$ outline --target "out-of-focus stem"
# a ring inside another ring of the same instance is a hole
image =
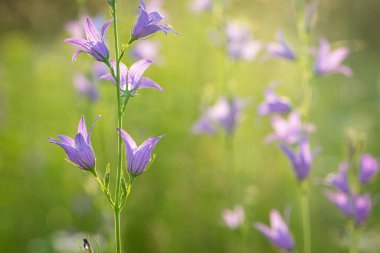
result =
[[[310,231],[311,231],[310,227],[310,223],[309,202],[309,188],[308,183],[309,182],[305,181],[300,183],[299,192],[300,190],[300,204],[302,224],[303,235],[303,239],[304,253],[311,253],[311,236]]]
[[[349,238],[348,247],[348,252],[351,253],[356,253],[358,252],[357,247],[357,232],[356,227],[353,220],[351,218],[348,222],[347,226],[348,234],[348,240]]]

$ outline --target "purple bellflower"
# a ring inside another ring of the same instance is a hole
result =
[[[75,137],[75,139],[64,135],[60,135],[58,136],[60,140],[56,140],[52,138],[49,138],[50,143],[56,144],[62,147],[66,153],[69,160],[77,166],[84,170],[92,171],[95,167],[95,156],[91,145],[90,138],[93,126],[100,116],[98,116],[94,121],[91,126],[87,133],[87,128],[85,122],[84,117],[82,117],[79,123],[78,128],[78,133]]]
[[[360,160],[360,177],[359,179],[361,184],[365,184],[369,182],[372,178],[372,177],[378,173],[379,167],[378,161],[372,156],[368,154],[362,154]]]
[[[331,174],[327,176],[326,181],[329,184],[333,186],[340,191],[346,193],[350,193],[350,189],[348,181],[348,177],[347,174],[349,166],[349,163],[345,162],[341,162],[339,166],[339,168],[338,173]]]
[[[273,114],[280,114],[289,113],[291,110],[291,106],[289,100],[286,98],[277,96],[277,95],[274,91],[278,83],[277,82],[268,86],[265,90],[265,101],[259,105],[258,110],[259,115],[262,116]]]
[[[135,63],[128,69],[126,65],[120,62],[120,87],[122,91],[128,91],[132,96],[136,93],[138,89],[145,88],[153,88],[163,92],[163,89],[156,83],[150,79],[142,76],[145,71],[152,63],[152,61],[144,59]],[[116,81],[112,75],[112,74],[108,73],[100,77],[103,79],[109,80],[116,84]],[[116,71],[116,63],[114,60],[110,60],[114,70]]]
[[[141,39],[160,31],[164,32],[166,34],[171,31],[176,33],[172,27],[166,24],[158,24],[163,18],[160,13],[156,12],[152,12],[148,13],[145,6],[144,1],[140,0],[140,14],[138,19],[133,29],[131,38],[129,44],[139,39]]]
[[[262,47],[262,43],[257,40],[252,39],[251,34],[248,27],[243,26],[233,22],[229,22],[226,26],[227,51],[230,58],[237,60],[241,59],[244,60],[249,61],[253,60],[260,51]]]
[[[292,166],[298,180],[301,181],[305,180],[309,174],[314,159],[316,155],[318,150],[313,152],[310,151],[309,141],[308,141],[307,137],[305,137],[300,141],[298,151],[297,153],[292,150],[289,146],[281,144],[279,146],[288,158]]]
[[[326,182],[335,188],[335,192],[328,190],[325,191],[325,196],[340,209],[341,212],[351,218],[354,219],[357,225],[362,225],[367,218],[371,211],[372,207],[372,202],[370,197],[367,193],[359,195],[353,192],[349,185],[347,175],[348,170],[349,166],[347,162],[342,162],[339,167],[339,170],[337,174],[331,174],[326,177]]]
[[[301,121],[301,116],[299,112],[293,110],[289,115],[287,120],[277,115],[272,118],[271,124],[275,132],[269,135],[265,138],[265,142],[271,142],[275,141],[290,144],[294,144],[300,141],[303,135],[309,133],[315,132],[315,125],[308,123],[303,124]]]
[[[346,76],[352,76],[352,70],[346,66],[341,64],[343,60],[347,57],[349,53],[349,49],[345,47],[339,48],[334,50],[330,52],[330,45],[328,41],[323,37],[320,41],[320,47],[316,53],[316,59],[314,65],[314,71],[316,75],[324,75],[332,73],[340,73]]]
[[[216,126],[220,126],[224,129],[227,134],[231,135],[234,133],[236,126],[239,121],[241,117],[241,113],[244,107],[245,103],[241,99],[237,98],[232,99],[228,99],[224,97],[221,97],[216,104],[206,109],[200,119],[193,125],[192,129],[193,133],[198,134],[203,134],[201,133],[210,134],[214,134],[216,130]]]
[[[81,96],[87,97],[89,101],[97,101],[99,98],[99,92],[97,88],[95,83],[91,82],[86,76],[79,74],[78,74],[74,76],[73,81],[75,89],[76,89]]]
[[[268,44],[266,48],[270,57],[281,58],[283,59],[292,61],[296,59],[296,55],[293,49],[291,49],[285,40],[282,32],[280,30],[276,35],[277,43],[272,43]]]
[[[129,174],[133,176],[137,176],[144,172],[152,160],[152,152],[155,147],[159,141],[164,135],[159,136],[155,138],[151,137],[146,140],[138,147],[135,142],[129,134],[125,131],[119,128],[118,130],[124,142],[126,148],[127,164],[127,170]]]
[[[339,208],[342,213],[354,219],[357,225],[362,225],[368,217],[372,209],[372,202],[369,194],[357,195],[347,193],[338,191],[336,192],[329,191],[325,191],[326,197]]]
[[[193,12],[197,13],[206,11],[210,11],[211,10],[213,5],[212,0],[193,0],[190,5],[190,10]]]
[[[107,27],[112,23],[112,19],[104,24],[100,33],[98,30],[90,19],[86,18],[84,22],[84,30],[86,35],[86,39],[78,38],[70,38],[65,40],[64,42],[73,44],[80,47],[81,49],[77,51],[73,54],[72,60],[75,61],[78,55],[82,53],[87,53],[93,56],[95,60],[102,62],[108,61],[109,55],[109,50],[104,38]]]
[[[294,244],[292,236],[289,231],[288,227],[284,220],[282,218],[280,214],[277,210],[272,210],[270,213],[270,219],[271,227],[268,227],[268,226],[261,223],[255,223],[254,225],[256,229],[266,236],[269,241],[273,244],[281,249],[287,251],[285,252],[290,252],[294,249]]]
[[[244,210],[242,206],[239,205],[234,208],[235,209],[229,210],[231,209],[225,209],[222,214],[223,219],[226,225],[231,229],[235,229],[241,226],[242,223],[244,222],[245,216]]]

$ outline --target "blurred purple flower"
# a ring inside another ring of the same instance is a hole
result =
[[[205,11],[209,11],[211,10],[213,5],[212,0],[192,0],[192,2],[190,4],[190,10],[196,13],[197,13]]]
[[[315,131],[315,125],[308,123],[302,124],[301,120],[301,116],[299,112],[293,110],[289,115],[287,120],[277,115],[274,116],[271,123],[275,133],[268,135],[265,139],[266,142],[272,142],[274,141],[279,142],[283,142],[288,144],[292,144],[296,143],[300,141],[302,136],[307,133],[311,133]]]
[[[109,57],[109,52],[108,47],[105,41],[104,35],[107,28],[112,22],[112,20],[105,23],[102,28],[100,33],[96,28],[92,21],[87,17],[84,22],[84,28],[86,36],[86,39],[78,38],[70,38],[65,40],[64,42],[73,44],[82,48],[82,49],[75,52],[73,56],[72,60],[75,61],[77,56],[82,53],[87,53],[93,56],[97,60],[101,62],[107,62]]]
[[[91,126],[88,133],[87,128],[85,122],[84,117],[82,117],[79,123],[78,128],[78,133],[74,140],[70,137],[64,135],[60,135],[57,137],[61,140],[56,140],[52,138],[49,138],[50,143],[56,144],[62,147],[66,153],[69,160],[82,169],[87,170],[93,170],[95,166],[95,156],[93,150],[91,146],[90,138],[93,126],[100,116],[98,116],[94,121]]]
[[[169,25],[165,24],[158,24],[163,18],[160,13],[156,12],[157,11],[148,13],[146,10],[143,0],[140,0],[140,14],[138,19],[133,29],[132,33],[132,37],[129,43],[130,44],[134,41],[144,38],[155,33],[159,31],[163,31],[166,34],[171,31],[176,33]]]
[[[341,64],[343,60],[347,57],[349,53],[349,49],[345,47],[339,48],[334,50],[330,52],[330,45],[328,41],[323,37],[320,41],[320,47],[316,53],[316,59],[314,65],[314,72],[318,75],[324,75],[332,73],[342,73],[343,75],[350,76],[352,75],[352,70],[346,66]]]
[[[163,92],[163,89],[156,83],[150,79],[142,76],[145,71],[152,63],[152,61],[144,59],[135,63],[131,66],[129,71],[126,65],[120,62],[120,88],[124,91],[128,90],[132,96],[140,89],[143,88],[153,88]],[[116,81],[112,75],[113,74],[106,74],[100,77],[103,79],[109,80],[116,84]],[[116,72],[116,63],[114,60],[110,60],[111,64]]]
[[[227,51],[230,58],[237,60],[241,59],[249,61],[254,59],[261,49],[263,44],[257,40],[252,39],[251,34],[248,28],[233,22],[229,22],[226,26]]]
[[[124,142],[126,148],[127,164],[127,170],[129,174],[133,176],[137,176],[144,172],[152,160],[152,152],[155,147],[159,141],[163,136],[163,135],[155,138],[151,137],[145,140],[138,148],[135,142],[129,134],[125,131],[119,128],[118,130]]]
[[[341,162],[339,166],[339,168],[338,173],[331,174],[327,176],[326,181],[329,184],[333,186],[340,191],[346,193],[350,193],[350,189],[347,176],[348,169],[349,167],[349,163],[347,162]]]
[[[244,222],[245,216],[244,210],[242,206],[238,205],[239,206],[235,206],[235,208],[231,210],[229,209],[225,209],[223,212],[222,216],[225,223],[229,228],[234,229],[235,229],[241,226],[242,223]]]
[[[259,115],[262,116],[273,114],[280,114],[287,113],[291,111],[291,106],[289,100],[286,98],[277,96],[277,95],[274,91],[278,84],[278,82],[277,82],[268,86],[265,90],[265,101],[259,105],[258,110]]]
[[[91,101],[97,101],[99,98],[99,92],[95,84],[88,79],[88,78],[81,74],[78,74],[74,76],[73,81],[75,89],[77,90],[79,94],[83,96],[88,98]]]
[[[378,161],[372,156],[368,154],[362,154],[360,160],[360,182],[361,184],[365,184],[369,182],[372,178],[372,177],[378,173],[379,167]]]
[[[285,40],[282,32],[280,30],[276,35],[277,43],[272,43],[268,44],[266,48],[270,57],[281,58],[286,60],[290,60],[292,61],[296,59],[296,55],[293,49],[291,49]]]
[[[325,191],[326,197],[332,202],[340,209],[342,213],[354,219],[357,225],[362,225],[365,221],[369,215],[372,209],[372,202],[369,194],[357,195],[352,195],[348,193],[337,191],[338,192]]]
[[[241,113],[245,104],[242,99],[236,98],[232,99],[228,99],[224,97],[221,97],[216,104],[206,109],[200,119],[193,125],[192,129],[193,133],[198,134],[203,134],[201,133],[210,134],[215,134],[216,126],[219,125],[225,130],[227,134],[232,135],[235,129],[237,124],[241,117]]]
[[[313,154],[310,150],[309,142],[306,136],[300,141],[297,153],[292,150],[289,146],[281,144],[279,146],[288,158],[292,165],[294,171],[299,181],[306,179],[309,174],[313,161],[316,155],[318,150],[313,152]]]
[[[328,191],[328,189],[325,193],[326,197],[339,208],[342,213],[348,216],[351,216],[354,212],[354,204],[352,201],[352,199],[349,193],[337,191],[337,192]]]
[[[355,206],[355,218],[356,222],[358,225],[362,225],[365,221],[369,215],[372,209],[372,202],[370,197],[369,194],[365,194],[357,196],[354,198]]]
[[[255,223],[254,225],[257,230],[258,230],[267,237],[267,239],[271,241],[271,243],[280,248],[288,252],[292,251],[294,247],[294,244],[293,239],[288,229],[288,227],[284,220],[282,218],[280,214],[277,210],[272,210],[270,213],[270,219],[271,227],[268,227],[268,226],[261,223]]]
[[[134,56],[138,59],[142,59],[142,58],[151,60],[155,62],[156,63],[160,61],[160,57],[158,55],[158,51],[159,53],[160,46],[158,42],[149,40],[144,40],[146,41],[142,41],[136,45],[133,51]]]
[[[92,75],[94,79],[99,79],[102,75],[106,74],[109,70],[107,66],[105,64],[98,62],[94,62],[93,66],[92,67]]]

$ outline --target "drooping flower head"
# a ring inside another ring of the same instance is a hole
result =
[[[213,5],[212,0],[192,0],[192,2],[190,4],[190,10],[196,13],[207,11],[209,11],[211,10]]]
[[[135,142],[131,136],[125,131],[119,128],[118,130],[124,142],[126,148],[127,164],[127,170],[129,174],[133,176],[137,176],[144,172],[152,159],[152,152],[155,147],[159,141],[164,135],[159,136],[155,138],[151,137],[146,140],[138,147]]]
[[[276,35],[277,43],[272,43],[268,44],[266,48],[268,52],[269,56],[283,59],[292,61],[296,59],[296,55],[293,49],[291,49],[287,42],[285,40],[282,31],[278,31]]]
[[[372,178],[372,177],[378,173],[379,167],[378,161],[372,156],[368,154],[363,154],[360,159],[360,177],[359,179],[361,184],[365,184],[369,182]]]
[[[293,151],[293,149],[287,145],[281,144],[279,146],[288,158],[292,166],[298,180],[301,181],[307,178],[308,175],[312,166],[313,160],[316,154],[316,152],[311,153],[310,149],[309,142],[307,137],[304,137],[300,142],[298,146],[298,152]]]
[[[93,126],[100,116],[99,116],[94,120],[88,132],[85,122],[84,117],[82,117],[79,123],[78,128],[78,133],[75,137],[75,139],[64,135],[60,135],[57,137],[61,140],[52,139],[54,138],[49,138],[50,143],[56,144],[62,147],[66,153],[69,160],[79,167],[84,170],[93,170],[95,167],[95,156],[91,145],[90,138]]]
[[[330,51],[330,45],[328,41],[323,37],[320,41],[320,46],[316,53],[316,59],[314,65],[314,71],[316,75],[324,75],[332,73],[340,73],[347,76],[352,76],[352,71],[348,66],[342,65],[342,61],[347,57],[349,53],[349,49],[345,47],[340,48]]]
[[[229,22],[226,26],[225,30],[227,43],[227,52],[230,58],[236,60],[240,60],[238,59],[250,61],[254,59],[261,49],[263,44],[257,40],[253,39],[249,30],[248,27],[239,24],[234,22]]]
[[[223,219],[225,223],[229,228],[234,229],[238,228],[244,221],[245,217],[245,215],[244,210],[242,206],[239,205],[234,208],[235,209],[229,210],[231,209],[225,209],[222,214]]]
[[[291,105],[288,99],[284,97],[277,96],[277,95],[274,90],[278,84],[277,82],[268,86],[265,90],[265,101],[259,105],[258,110],[259,115],[262,116],[273,114],[280,114],[289,113],[291,110]]]
[[[76,89],[81,96],[87,97],[89,101],[97,101],[99,98],[99,92],[97,86],[92,82],[85,76],[81,74],[78,74],[73,77],[73,81],[75,89]]]
[[[192,129],[194,134],[200,134],[204,133],[207,134],[211,134],[215,133],[216,127],[220,126],[224,129],[227,134],[232,135],[234,132],[237,124],[241,118],[241,114],[245,104],[240,98],[228,99],[224,97],[221,97],[216,104],[206,109],[200,119],[193,125]]]
[[[288,227],[284,220],[282,218],[280,213],[276,210],[272,210],[270,213],[270,222],[271,226],[270,227],[264,224],[260,223],[255,223],[254,225],[256,229],[266,236],[269,241],[273,244],[281,249],[286,251],[289,252],[293,250],[294,246],[294,244],[292,236],[289,231]]]
[[[368,217],[372,209],[372,202],[369,194],[357,195],[339,191],[334,192],[326,190],[325,194],[328,199],[338,207],[343,214],[355,220],[357,225],[362,225]]]
[[[346,193],[350,193],[351,191],[349,185],[347,174],[349,166],[349,163],[345,162],[341,162],[339,166],[339,168],[338,173],[334,173],[327,176],[326,181],[326,182],[340,191]]]
[[[275,141],[281,143],[294,144],[299,142],[305,134],[315,132],[315,125],[308,123],[302,123],[300,113],[297,111],[292,111],[289,115],[287,120],[276,114],[272,119],[271,124],[274,131],[272,134],[268,135],[265,139],[266,142],[271,142]]]
[[[156,12],[147,12],[145,5],[143,1],[144,0],[140,0],[140,14],[138,19],[133,29],[130,44],[134,41],[144,38],[157,32],[160,31],[164,32],[166,34],[171,31],[171,32],[175,32],[173,28],[170,26],[166,24],[159,24],[159,22],[163,20],[163,16],[159,13],[155,11]]]
[[[64,42],[73,44],[80,47],[81,49],[77,51],[73,54],[72,60],[75,61],[77,56],[82,53],[87,53],[93,56],[95,60],[102,62],[108,61],[109,55],[109,50],[104,38],[107,27],[112,23],[112,19],[104,24],[100,32],[98,30],[93,23],[89,18],[85,18],[84,25],[84,30],[86,35],[86,39],[78,38],[70,38],[65,40]]]
[[[144,59],[135,63],[128,69],[126,65],[121,62],[119,66],[120,68],[120,89],[124,91],[128,91],[132,96],[136,93],[138,89],[145,88],[153,88],[163,92],[163,89],[156,83],[152,80],[146,77],[142,76],[145,71],[152,63],[152,61]],[[102,79],[111,80],[116,85],[116,81],[112,74],[107,74],[101,76]],[[110,60],[111,64],[116,72],[116,63],[114,60]]]

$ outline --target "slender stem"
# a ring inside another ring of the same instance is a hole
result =
[[[348,252],[351,253],[356,253],[358,252],[357,247],[357,236],[356,231],[357,233],[356,227],[353,220],[351,218],[348,222],[347,226],[348,232],[348,240],[349,238],[348,247]]]
[[[121,253],[121,242],[120,219],[120,210],[119,206],[120,196],[121,181],[122,167],[122,140],[120,135],[118,133],[118,149],[117,147],[118,159],[116,177],[115,200],[114,209],[115,231],[116,249],[116,253]],[[114,30],[114,39],[115,51],[116,71],[115,75],[116,83],[117,108],[117,125],[119,129],[122,129],[122,118],[121,103],[120,80],[120,68],[119,49],[118,38],[117,21],[116,0],[112,7],[112,11]]]
[[[310,225],[309,202],[308,194],[309,195],[308,183],[309,182],[305,181],[300,183],[300,204],[301,214],[302,224],[304,248],[304,253],[311,253],[311,239],[310,230],[311,232]]]

